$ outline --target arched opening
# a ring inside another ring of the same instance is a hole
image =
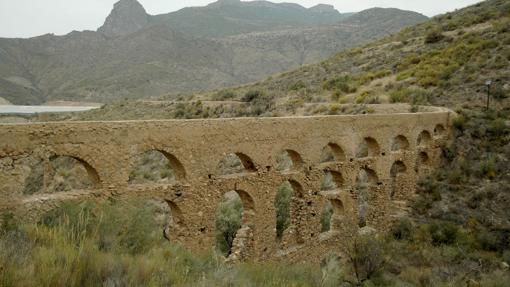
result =
[[[330,143],[324,147],[321,154],[321,160],[320,158],[321,163],[332,162],[340,162],[345,161],[345,154],[342,148],[338,145],[334,143]]]
[[[405,136],[401,135],[400,135],[396,137],[395,137],[392,142],[391,149],[393,151],[408,150],[410,145],[409,146],[409,142]]]
[[[371,189],[377,184],[378,180],[376,173],[372,170],[368,168],[362,168],[358,174],[356,181],[355,190],[357,194],[358,200],[358,224],[360,228],[367,226],[367,218],[369,206],[369,194]]]
[[[399,177],[401,174],[405,174],[407,172],[407,168],[405,164],[401,161],[396,161],[392,166],[390,172],[391,182],[391,186],[390,199],[393,199],[398,190],[399,186]]]
[[[153,199],[147,200],[145,204],[149,206],[151,211],[154,215],[155,222],[163,231],[163,237],[168,240],[171,241],[178,239],[180,237],[184,227],[184,217],[181,210],[174,202],[155,198]]]
[[[222,159],[218,165],[218,168],[220,175],[227,175],[247,173],[256,172],[257,170],[255,165],[251,158],[246,155],[242,153],[231,153],[226,156]]]
[[[374,138],[370,137],[366,137],[358,147],[356,154],[357,158],[374,157],[378,156],[380,152],[380,148],[378,143]]]
[[[338,230],[340,226],[344,213],[344,206],[342,201],[338,199],[330,199],[326,204],[323,209],[321,216],[321,233]]]
[[[325,171],[325,174],[321,183],[321,191],[328,191],[337,190],[341,188],[343,186],[344,182],[342,175],[339,172],[335,171],[331,171],[327,170],[329,171]]]
[[[425,171],[427,171],[429,166],[430,166],[430,159],[427,153],[425,152],[420,152],[417,157],[416,162],[415,168],[415,172],[419,173]]]
[[[432,138],[429,132],[425,130],[420,133],[417,140],[417,146],[421,147],[425,147],[429,146],[432,140]]]
[[[96,170],[89,163],[78,157],[62,155],[55,155],[50,157],[48,161],[40,161],[31,167],[31,171],[25,180],[23,194],[28,195],[39,193],[45,193],[68,192],[74,190],[84,190],[96,188],[100,185],[100,178]]]
[[[159,150],[149,150],[139,155],[135,158],[133,168],[129,176],[129,184],[159,183],[171,183],[185,178],[185,171],[183,166],[179,160],[174,156],[167,152]]]
[[[302,187],[297,181],[290,180],[283,183],[278,189],[275,198],[274,205],[276,212],[276,237],[278,241],[282,240],[284,233],[288,228],[293,227],[295,230],[299,225],[297,213],[302,205],[303,191]],[[299,236],[299,232],[297,231],[293,233],[297,236]]]
[[[286,150],[284,151],[278,155],[276,165],[276,170],[281,172],[285,172],[296,171],[302,168],[303,164],[303,161],[300,155],[300,154],[293,150]]]
[[[446,130],[443,125],[439,124],[435,126],[434,130],[434,134],[436,137],[440,137],[444,136],[444,135],[446,132]]]
[[[249,256],[253,246],[253,229],[254,227],[252,222],[255,210],[255,205],[252,197],[247,192],[240,190],[234,190],[226,193],[219,205],[216,213],[215,226],[216,247],[223,255],[232,260],[241,260]]]

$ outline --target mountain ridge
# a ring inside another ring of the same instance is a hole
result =
[[[136,0],[122,0],[115,5],[112,11],[98,31],[72,32],[63,36],[45,35],[28,39],[0,39],[0,96],[15,104],[37,104],[54,100],[66,100],[100,102],[110,102],[124,98],[142,98],[158,96],[165,93],[176,93],[202,91],[247,83],[262,79],[267,76],[320,60],[340,50],[364,43],[425,19],[413,12],[401,11],[397,16],[388,14],[383,24],[374,22],[354,28],[347,20],[330,25],[281,25],[278,30],[254,29],[252,33],[221,30],[223,26],[206,25],[207,21],[201,24],[218,30],[209,37],[201,37],[192,33],[185,33],[164,19],[154,20]],[[267,2],[241,2],[242,12],[249,13],[253,5],[267,5],[284,9],[309,11],[309,9]],[[255,13],[251,16],[263,23],[267,20]],[[227,6],[238,1],[223,1]],[[192,23],[198,17],[194,16],[187,19]],[[279,10],[273,10],[273,15],[279,15]],[[208,11],[206,6],[199,11]],[[295,21],[293,15],[288,21]],[[215,37],[219,34],[230,36]],[[330,8],[318,7],[322,10]]]

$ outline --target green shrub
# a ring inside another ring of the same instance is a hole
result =
[[[247,92],[246,93],[243,98],[242,101],[246,102],[250,102],[250,103],[254,101],[259,98],[262,94],[262,92],[257,90],[251,90]]]
[[[216,213],[215,227],[216,233],[216,245],[218,249],[223,255],[228,256],[232,250],[234,240],[238,230],[241,228],[242,220],[243,207],[241,199],[237,196],[233,198],[225,199],[219,206]]]
[[[456,242],[459,232],[458,226],[452,223],[444,221],[436,221],[429,225],[428,230],[430,234],[432,240],[432,244],[436,246],[443,245],[450,245]]]
[[[392,234],[395,239],[400,240],[408,240],[412,239],[413,235],[414,229],[413,223],[408,219],[406,218],[402,218],[394,225],[391,231]]]
[[[440,30],[436,29],[434,30],[433,30],[427,34],[426,34],[425,38],[425,42],[426,44],[430,44],[437,43],[444,39],[445,36],[444,36]]]
[[[326,232],[330,231],[331,227],[331,219],[334,212],[333,207],[331,203],[328,203],[324,208],[321,214],[320,223],[321,221],[321,232]]]
[[[385,254],[382,241],[379,240],[372,236],[358,236],[355,240],[353,247],[349,253],[349,258],[352,265],[358,286],[362,286],[362,283],[373,278],[376,274],[382,270],[386,262],[384,258]]]
[[[290,225],[290,220],[291,212],[290,214],[291,203],[293,192],[292,188],[288,182],[280,186],[277,192],[276,197],[274,202],[274,206],[276,210],[277,219],[276,220],[276,224],[277,238],[281,238],[284,232]]]

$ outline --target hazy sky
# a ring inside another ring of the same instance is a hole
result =
[[[0,37],[30,37],[50,33],[60,35],[65,34],[73,30],[96,30],[103,22],[117,0],[0,0]],[[298,3],[306,7],[310,7],[319,3],[332,4],[341,12],[352,12],[374,7],[393,7],[420,12],[428,16],[432,16],[476,3],[481,0],[292,0],[280,1],[276,0],[270,2],[291,2]],[[215,1],[211,0],[138,0],[150,14],[157,14],[166,13],[190,6],[202,6]]]

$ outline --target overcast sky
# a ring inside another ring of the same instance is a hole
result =
[[[0,0],[0,37],[30,37],[50,33],[62,35],[74,30],[96,30],[103,22],[117,0]],[[310,7],[320,3],[332,4],[341,12],[353,12],[375,7],[393,7],[420,12],[428,16],[432,16],[467,6],[482,1],[480,0],[293,0],[281,1],[275,0],[274,2],[293,2],[298,3],[306,7]],[[215,1],[211,0],[138,0],[150,14],[157,14],[166,13],[190,6],[202,6]]]

